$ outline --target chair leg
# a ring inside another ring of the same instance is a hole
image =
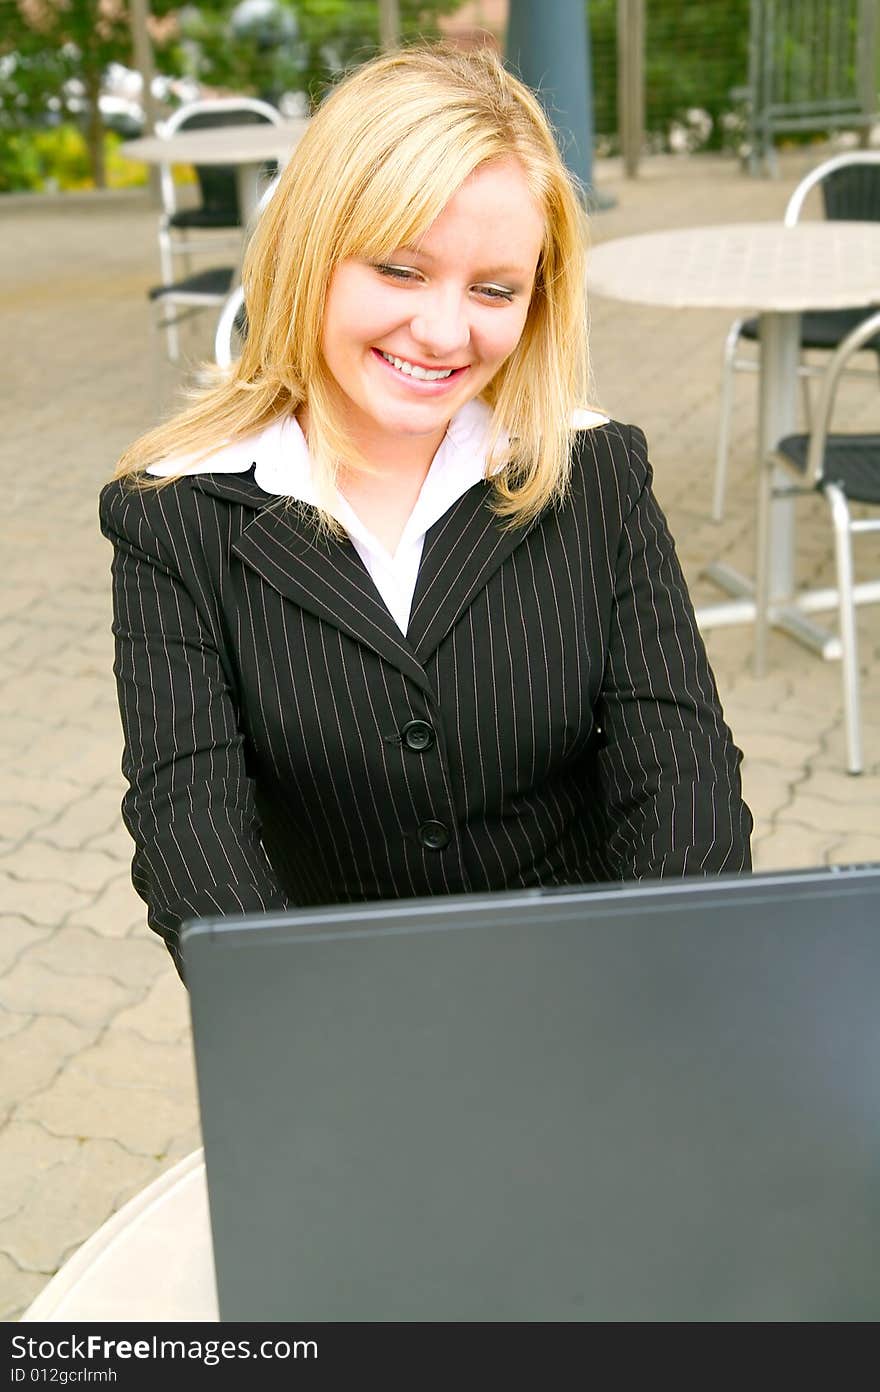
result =
[[[719,522],[723,516],[729,451],[731,419],[733,408],[733,386],[736,350],[742,330],[743,320],[738,318],[731,325],[725,341],[722,360],[719,421],[712,509],[712,519]]]
[[[159,233],[160,264],[163,284],[168,285],[173,284],[175,280],[174,253],[169,232],[164,226]],[[176,323],[168,321],[164,329],[166,340],[167,353],[171,362],[178,363],[180,355],[180,341]]]
[[[192,272],[192,252],[188,230],[184,228],[180,233],[180,245],[176,253],[182,258],[183,264],[183,277],[188,277]]]
[[[175,395],[179,381],[179,372],[177,363],[172,361],[167,350],[167,330],[161,322],[161,309],[154,306],[151,317],[152,361],[152,389],[153,411],[156,419],[161,419],[169,415],[174,408],[180,408]]]
[[[754,675],[759,678],[765,674],[770,597],[770,523],[773,492],[773,472],[774,462],[772,457],[759,458],[758,501],[756,527],[755,598],[753,664]]]
[[[166,319],[164,330],[166,338],[166,345],[168,358],[172,363],[177,364],[180,360],[180,340],[177,322],[172,318]]]
[[[834,531],[842,664],[844,717],[848,772],[855,775],[862,772],[858,658],[850,517],[847,501],[843,492],[836,484],[826,484],[824,490],[830,506]]]
[[[803,371],[800,375],[801,383],[805,426],[805,430],[808,434],[812,428],[812,413],[810,392],[809,385],[809,375]]]

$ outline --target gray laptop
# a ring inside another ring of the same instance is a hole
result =
[[[379,1321],[874,1320],[880,1317],[880,867],[865,866],[738,878],[414,900],[195,922],[184,931],[221,1316],[225,1320]]]

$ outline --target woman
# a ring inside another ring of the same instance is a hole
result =
[[[116,670],[125,737],[123,815],[136,844],[132,880],[182,971],[177,929],[189,917],[312,904],[748,869],[751,819],[741,799],[739,767],[667,528],[653,496],[643,434],[583,410],[588,383],[582,208],[537,100],[491,56],[427,48],[380,57],[352,75],[321,105],[254,234],[244,268],[249,337],[232,375],[130,449],[101,498],[102,529],[114,544]]]

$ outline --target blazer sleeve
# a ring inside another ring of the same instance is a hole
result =
[[[101,492],[100,527],[113,545],[112,578],[116,677],[124,740],[122,771],[129,786],[122,803],[123,820],[135,843],[131,882],[148,907],[148,925],[164,939],[182,978],[184,973],[178,935],[182,921],[201,915],[231,914],[287,907],[261,844],[261,830],[233,695],[209,617],[182,576],[172,518],[176,503],[163,492],[134,491],[113,483]]]
[[[740,767],[742,757],[723,718],[721,704],[670,532],[651,488],[652,473],[643,432],[632,427],[629,444],[629,481],[614,576],[615,589],[608,636],[608,653],[599,712],[604,741],[597,760],[608,817],[607,855],[622,878],[647,878],[750,870],[752,817],[742,798]]]

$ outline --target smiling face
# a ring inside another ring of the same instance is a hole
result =
[[[519,343],[526,320],[545,228],[542,212],[529,190],[521,164],[512,158],[481,166],[464,183],[415,247],[398,247],[380,262],[352,258],[341,263],[333,274],[326,299],[322,343],[324,358],[337,386],[344,424],[367,459],[381,467],[427,466],[439,446],[451,417],[484,389]]]

